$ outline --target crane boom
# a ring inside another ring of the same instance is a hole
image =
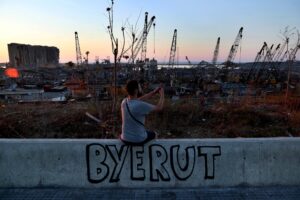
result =
[[[143,34],[137,41],[135,47],[133,51],[133,53],[130,58],[129,61],[130,62],[134,62],[134,61],[136,58],[142,47]],[[150,20],[147,25],[147,34],[148,34],[154,22],[155,18],[155,16],[153,16]],[[129,49],[133,46],[131,46],[127,49]],[[126,49],[125,53],[127,51]]]
[[[258,53],[255,59],[255,63],[260,62],[260,61],[263,56],[265,51],[266,51],[267,47],[267,43],[265,41],[261,49]]]
[[[269,63],[268,63],[273,70],[276,71],[277,71],[276,64],[274,61],[274,59],[275,55],[279,52],[281,44],[278,44],[276,48],[271,54],[269,58]]]
[[[81,65],[82,63],[82,55],[81,53],[79,39],[78,34],[79,33],[75,32],[75,40],[76,52],[76,56],[77,66]]]
[[[289,42],[289,38],[286,38],[286,39],[281,47],[278,51],[276,55],[274,55],[275,57],[274,56],[274,61],[277,62],[280,60],[281,60],[282,53],[285,51],[286,47]]]
[[[272,53],[272,51],[270,51],[270,53],[268,57],[267,61],[264,66],[265,66],[269,67],[266,69],[268,70],[262,71],[267,73],[265,77],[266,81],[267,80],[271,77],[272,74],[274,78],[278,77],[278,69],[276,67],[274,62],[273,61],[274,57],[279,50],[280,50],[280,46],[282,45],[278,44],[276,48],[275,48]]]
[[[192,64],[188,57],[187,56],[185,57],[189,65],[193,65]]]
[[[298,39],[297,44],[295,48],[291,50],[290,54],[288,50],[286,50],[282,57],[282,54],[284,50],[288,44],[289,42],[289,38],[286,38],[284,43],[281,48],[277,47],[277,51],[275,53],[274,51],[273,60],[274,62],[271,63],[271,67],[273,71],[273,75],[274,73],[275,77],[278,77],[279,75],[280,67],[285,58],[287,57],[288,62],[293,63],[294,60],[296,55],[299,48],[300,42],[300,36],[298,36]]]
[[[176,52],[177,40],[177,29],[175,29],[174,32],[171,46],[170,53],[169,62],[169,66],[173,68],[175,61]]]
[[[252,65],[246,79],[248,81],[250,80],[251,76],[255,71],[258,64],[260,62],[262,57],[263,57],[264,53],[265,52],[267,47],[267,43],[265,41],[262,47],[259,52],[258,52]]]
[[[280,46],[282,45],[278,44],[276,48],[275,48],[273,52],[271,52],[269,59],[269,61],[273,61],[275,56],[278,52],[280,50]]]
[[[227,59],[227,65],[233,62],[235,58],[238,48],[240,45],[240,44],[242,37],[243,27],[241,27],[238,33],[238,35],[237,35],[233,45],[231,47],[230,52]]]
[[[272,43],[272,45],[268,50],[267,48],[266,54],[262,63],[262,65],[258,71],[257,72],[255,77],[255,81],[258,82],[259,78],[263,75],[265,68],[265,67],[267,64],[269,60],[270,62],[272,54],[272,50],[274,46]]]
[[[142,45],[141,60],[144,61],[145,61],[146,57],[147,49],[147,37],[148,33],[147,31],[148,27],[147,29],[148,23],[148,12],[145,12],[145,17],[144,26],[142,38]]]
[[[216,65],[217,60],[219,52],[220,42],[220,37],[218,37],[216,46],[214,52],[214,53],[212,61],[212,65]]]

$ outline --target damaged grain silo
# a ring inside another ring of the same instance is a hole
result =
[[[8,45],[9,61],[12,66],[17,67],[35,68],[40,67],[53,67],[58,66],[59,62],[59,50],[57,47],[53,47],[34,45],[12,43]]]

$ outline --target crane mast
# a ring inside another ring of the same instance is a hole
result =
[[[146,57],[147,49],[147,37],[148,33],[147,31],[148,27],[147,29],[148,23],[148,12],[146,12],[145,15],[144,27],[143,31],[142,40],[142,45],[141,60],[144,61],[145,61]]]
[[[169,66],[173,68],[175,61],[176,52],[177,40],[177,29],[175,29],[174,32],[171,46],[170,53],[169,62]]]
[[[220,42],[220,37],[218,37],[216,46],[214,52],[213,58],[212,61],[212,65],[216,65],[219,52]]]
[[[241,27],[238,33],[238,35],[237,35],[233,45],[232,46],[230,50],[230,52],[227,59],[226,64],[227,62],[227,68],[228,66],[229,65],[234,61],[238,48],[240,45],[240,44],[242,37],[243,27]]]
[[[75,32],[75,40],[76,52],[76,56],[77,66],[80,66],[82,63],[82,55],[81,53],[79,39],[78,34],[79,33]]]

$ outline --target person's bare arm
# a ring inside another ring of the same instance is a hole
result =
[[[160,89],[161,88],[156,88],[156,89],[138,98],[140,100],[146,100],[150,98],[156,94]]]
[[[162,88],[161,87],[159,91],[160,97],[159,102],[158,103],[155,107],[153,111],[161,111],[163,109],[164,103],[164,89]]]

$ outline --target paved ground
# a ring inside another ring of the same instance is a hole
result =
[[[244,199],[248,200],[252,199],[259,200],[265,200],[269,199],[276,200],[300,200],[300,186],[297,187],[282,187],[240,188],[212,188],[190,189],[0,189],[0,199],[5,200],[76,200],[116,199],[138,199],[136,200],[145,199],[151,199],[155,200],[160,199],[168,199],[172,200],[175,199],[190,200],[194,199],[207,200],[237,200]]]

